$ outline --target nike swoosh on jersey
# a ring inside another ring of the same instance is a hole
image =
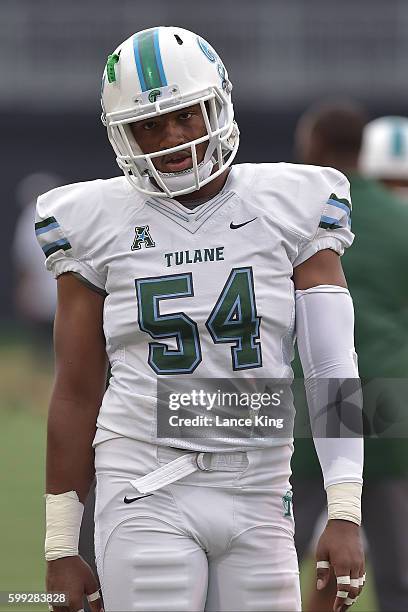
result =
[[[254,218],[245,222],[238,224],[234,224],[232,221],[230,224],[230,228],[233,229],[237,229],[257,219],[257,217]]]
[[[148,494],[146,495],[145,495],[133,498],[128,498],[126,495],[124,498],[124,503],[128,504],[132,503],[137,500],[154,495],[152,494]]]

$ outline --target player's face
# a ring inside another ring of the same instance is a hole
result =
[[[382,179],[382,183],[388,188],[392,190],[397,190],[401,188],[405,188],[404,189],[408,188],[408,180],[404,179]]]
[[[133,134],[143,153],[150,153],[167,149],[190,142],[207,134],[206,128],[200,105],[193,106],[134,123],[131,127]],[[180,150],[174,153],[156,157],[152,159],[154,165],[157,170],[164,173],[180,172],[192,167],[191,149],[189,147],[184,150]],[[205,152],[208,145],[208,140],[196,146],[198,164],[204,159]]]
[[[382,179],[381,181],[384,185],[387,188],[394,192],[398,197],[408,203],[408,179]]]
[[[320,143],[316,137],[313,138],[313,134],[312,131],[313,127],[308,117],[304,116],[298,122],[295,133],[295,155],[297,160],[305,164],[320,165],[318,161],[321,155],[321,148]]]

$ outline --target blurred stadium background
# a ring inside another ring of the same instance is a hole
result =
[[[344,0],[340,3],[326,0],[230,0],[194,2],[185,0],[142,2],[135,0],[73,2],[67,3],[51,0],[2,0],[0,7],[0,55],[1,59],[0,116],[2,155],[2,195],[0,311],[0,357],[1,497],[0,522],[1,528],[0,589],[42,590],[44,584],[42,499],[45,446],[45,418],[52,377],[52,359],[49,314],[39,315],[35,306],[46,290],[41,282],[21,291],[25,268],[35,256],[24,244],[22,212],[47,182],[61,184],[119,174],[99,116],[100,78],[106,57],[119,42],[134,32],[155,25],[177,25],[196,31],[212,43],[224,59],[233,82],[236,112],[242,135],[238,161],[293,161],[293,133],[297,119],[308,104],[321,98],[340,99],[350,97],[364,104],[370,116],[407,113],[408,93],[406,62],[408,55],[408,3],[404,0]],[[369,581],[365,594],[353,609],[376,611],[376,599]],[[310,564],[302,569],[303,582],[313,569]]]

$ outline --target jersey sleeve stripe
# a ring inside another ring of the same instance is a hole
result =
[[[340,198],[334,193],[332,193],[327,201],[322,215],[320,220],[319,227],[325,229],[334,229],[351,228],[351,202],[345,198]]]
[[[344,205],[351,211],[352,208],[351,203],[347,198],[340,198],[334,193],[332,193],[329,198],[329,203],[331,199],[333,201]]]
[[[346,212],[349,216],[350,214],[350,206],[338,200],[335,200],[331,198],[328,201],[328,205],[332,206],[336,208],[339,208]]]
[[[346,215],[343,210],[339,208],[327,204],[323,212],[323,216],[327,216],[334,219],[339,220],[345,217],[349,217],[348,216],[347,212]]]
[[[42,229],[40,228],[45,228],[50,225],[56,223],[59,225],[55,218],[56,217],[51,216],[41,221],[35,223],[35,229],[37,234],[37,230]]]
[[[54,244],[61,240],[68,242],[68,240],[62,231],[59,225],[57,223],[57,227],[53,227],[49,226],[49,231],[44,232],[37,234],[37,239],[40,245],[43,250],[49,246]]]
[[[341,225],[340,223],[340,219],[338,219],[338,218],[326,215],[322,215],[321,220],[321,222],[323,222],[331,224],[335,223],[336,224]]]
[[[68,250],[72,248],[71,245],[67,239],[61,239],[51,243],[46,244],[42,248],[44,253],[46,257],[48,257],[55,252],[59,250],[64,250],[64,251]]]
[[[64,234],[60,225],[54,216],[52,216],[39,221],[35,225],[35,231],[38,242],[46,257],[47,257],[58,250],[62,250],[66,251],[72,248],[70,242]]]
[[[338,220],[331,219],[333,220],[328,220],[331,218],[326,217],[322,217],[322,219],[319,225],[320,228],[325,229],[340,229],[344,226],[339,225],[337,221]],[[322,220],[324,219],[329,219],[327,220]]]
[[[350,211],[346,211],[342,208],[333,206],[328,204],[325,208],[324,213],[321,218],[322,220],[325,216],[337,221],[341,226],[345,226],[349,224],[351,219]]]
[[[59,222],[54,221],[56,222],[51,222],[49,225],[41,227],[36,228],[35,231],[36,235],[38,236],[45,233],[49,232],[51,230],[56,229],[60,227],[58,223]]]

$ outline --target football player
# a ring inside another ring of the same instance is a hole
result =
[[[405,440],[392,439],[383,424],[397,422],[403,399],[390,391],[398,377],[405,377],[407,369],[407,348],[406,335],[407,323],[406,298],[408,287],[405,262],[406,256],[406,228],[408,224],[408,210],[398,198],[376,180],[362,175],[358,163],[363,161],[381,176],[402,177],[406,139],[403,118],[391,118],[376,120],[367,124],[365,112],[358,103],[350,100],[321,101],[310,106],[299,119],[295,136],[297,156],[302,163],[334,166],[344,172],[350,181],[353,204],[353,226],[359,242],[347,255],[344,267],[356,307],[356,344],[359,356],[359,373],[369,386],[375,380],[380,409],[371,416],[367,410],[366,432],[376,435],[365,440],[364,485],[362,500],[363,520],[379,610],[406,611],[408,598],[408,538],[405,528],[405,517],[408,513],[408,447]],[[320,470],[314,459],[310,439],[297,440],[292,466],[292,483],[295,501],[295,518],[297,526],[295,539],[300,560],[306,556],[317,520],[324,508],[325,500],[321,493]],[[311,589],[309,601],[304,603],[305,610],[327,610],[336,588],[335,580],[331,578],[327,588],[321,591]],[[366,149],[370,143],[377,148],[373,151]],[[381,237],[377,237],[377,227],[381,227]],[[386,299],[378,299],[383,292]],[[363,156],[361,150],[362,140],[364,144]]]
[[[38,200],[36,230],[49,269],[58,279],[58,306],[55,324],[56,375],[48,422],[46,524],[47,589],[70,594],[69,611],[81,609],[85,595],[96,612],[102,605],[95,576],[78,554],[78,536],[84,501],[96,471],[97,482],[95,518],[96,560],[105,609],[110,610],[277,610],[300,610],[301,604],[289,478],[293,437],[272,436],[161,436],[158,427],[164,407],[156,398],[162,380],[173,391],[184,381],[192,391],[197,380],[232,379],[241,389],[265,378],[290,380],[295,328],[304,370],[312,421],[326,403],[320,378],[358,379],[353,336],[353,306],[338,256],[351,244],[349,184],[344,176],[334,169],[286,164],[232,165],[240,141],[231,98],[232,84],[218,53],[198,35],[177,27],[157,27],[134,34],[108,57],[102,81],[102,119],[124,176],[65,186],[43,195]],[[333,566],[339,585],[333,609],[344,611],[357,598],[364,581],[364,560],[360,537],[363,440],[359,438],[319,438],[315,440],[327,491],[329,519],[318,548],[318,579],[323,584]],[[107,392],[103,392],[108,357],[112,374]]]

